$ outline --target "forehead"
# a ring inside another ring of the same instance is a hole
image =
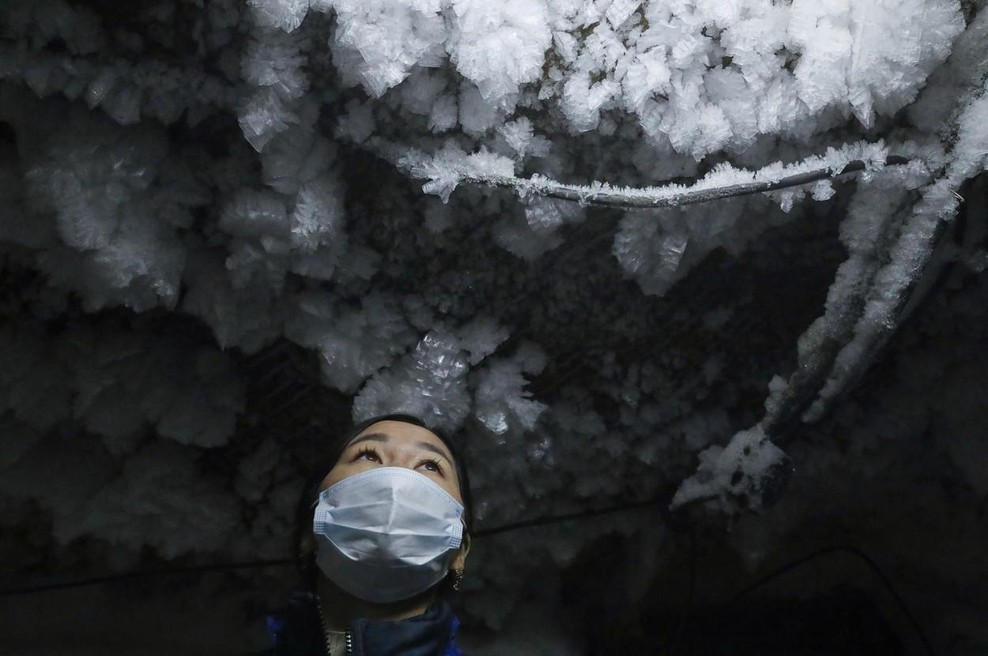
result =
[[[347,447],[362,439],[371,436],[379,437],[388,444],[401,448],[424,448],[433,447],[428,450],[437,450],[452,463],[453,457],[445,443],[429,429],[405,422],[393,420],[384,420],[370,425],[360,432],[348,443]]]

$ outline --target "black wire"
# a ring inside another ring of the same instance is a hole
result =
[[[627,503],[596,509],[587,510],[571,513],[518,521],[486,529],[478,530],[473,533],[474,537],[485,537],[511,531],[561,522],[586,518],[657,505],[663,497],[657,497],[651,499]]]
[[[102,576],[78,580],[0,589],[0,597],[12,596],[68,589],[121,581],[159,576],[185,574],[292,565],[299,563],[296,558],[284,558],[221,564],[217,564],[155,570],[150,570]],[[483,537],[525,528],[607,514],[654,505],[660,502],[660,498],[627,503],[603,508],[515,522],[473,532],[474,537]]]
[[[876,575],[893,598],[904,616],[920,638],[926,652],[930,656],[936,656],[936,652],[921,626],[901,596],[896,590],[887,576],[869,556],[861,550],[852,546],[837,546],[821,549],[797,560],[793,561],[755,581],[733,597],[729,604],[737,603],[744,597],[778,577],[818,558],[837,553],[844,553],[852,555],[864,561],[872,572]]]
[[[17,587],[0,590],[0,597],[21,595],[96,585],[106,583],[160,576],[211,572],[293,565],[297,563],[297,559],[291,558],[279,559],[260,560],[235,563],[216,564],[154,570],[150,570],[102,576],[72,581],[64,581],[55,583]]]

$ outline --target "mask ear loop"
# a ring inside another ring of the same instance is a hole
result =
[[[296,547],[297,567],[304,587],[314,593],[317,579],[316,553],[318,548],[313,529],[313,514],[319,502],[318,495],[308,507],[307,519],[304,524],[297,529]],[[300,517],[297,521],[302,522]]]
[[[451,587],[454,592],[459,592],[463,581],[465,577],[465,568],[452,569],[453,580]],[[460,549],[465,545],[467,545],[468,550],[471,543],[471,537],[465,520],[461,515],[460,520],[463,527],[461,545]]]

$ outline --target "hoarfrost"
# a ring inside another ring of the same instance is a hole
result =
[[[326,383],[344,392],[353,393],[372,375],[389,365],[416,341],[414,333],[395,299],[379,295],[368,295],[355,307],[338,306],[329,298],[311,295],[298,298],[298,310],[286,326],[286,334],[299,344],[317,349],[321,357],[321,372]]]
[[[461,426],[470,411],[470,399],[467,387],[468,359],[458,345],[458,341],[451,333],[433,331],[423,337],[414,350],[393,367],[371,378],[355,397],[353,407],[353,420],[358,421],[377,415],[398,412],[417,416],[441,428],[455,430]]]
[[[521,432],[533,429],[538,418],[548,406],[530,398],[530,394],[524,390],[526,382],[523,373],[539,373],[541,366],[535,369],[513,361],[497,361],[490,363],[481,371],[477,385],[475,414],[480,422],[491,432],[501,436],[506,433],[514,426],[518,426]]]
[[[0,505],[43,509],[39,554],[50,556],[86,540],[96,554],[153,552],[162,557],[283,557],[302,473],[295,454],[351,417],[404,410],[463,434],[482,526],[635,502],[685,478],[675,503],[707,502],[730,511],[763,510],[778,498],[793,461],[809,483],[794,493],[793,525],[812,507],[854,512],[842,491],[865,479],[888,498],[898,498],[892,470],[912,488],[940,476],[982,491],[976,391],[982,382],[984,308],[973,272],[951,272],[950,293],[936,295],[912,326],[901,322],[943,263],[957,260],[981,268],[983,233],[942,235],[984,223],[976,210],[988,149],[985,78],[988,17],[973,4],[944,0],[682,1],[268,0],[167,3],[115,12],[103,5],[17,0],[0,6],[0,283]],[[552,578],[609,538],[620,535],[642,586],[668,563],[663,526],[633,513],[588,523],[578,532],[563,524],[504,539],[479,564],[467,607],[496,626],[530,583]],[[853,386],[889,344],[898,374],[879,386]],[[906,462],[885,442],[927,426],[937,435],[900,441],[941,450]],[[759,550],[773,532],[749,529]],[[965,193],[967,220],[951,223]],[[696,456],[700,468],[689,478],[683,464]],[[950,378],[932,394],[921,382]]]
[[[369,94],[379,96],[404,80],[414,65],[433,66],[441,61],[445,39],[444,22],[439,12],[443,5],[437,0],[407,1],[401,0],[335,0],[322,4],[336,12],[338,24],[333,37],[334,52],[345,61],[352,62],[353,68],[345,72],[346,79],[359,80]]]
[[[504,2],[492,3],[481,0],[452,0],[451,7],[454,17],[447,43],[451,61],[462,75],[476,85],[485,101],[496,106],[504,104],[508,96],[517,93],[518,86],[538,80],[541,75],[544,53],[550,42],[547,8],[542,0],[508,0]]]
[[[163,443],[149,445],[129,460],[120,476],[89,499],[74,513],[61,517],[55,528],[55,536],[65,544],[79,535],[99,534],[109,541],[136,551],[146,545],[159,550],[167,559],[202,549],[219,549],[230,538],[238,520],[239,502],[233,494],[197,473],[197,451],[176,445]]]
[[[689,504],[706,501],[715,501],[730,509],[740,506],[746,509],[759,510],[774,503],[782,492],[791,473],[791,460],[781,450],[768,440],[760,429],[756,428],[735,434],[726,447],[715,446],[707,448],[699,454],[700,463],[694,476],[683,482],[672,500],[672,507],[676,508]]]
[[[309,8],[310,0],[248,0],[248,5],[254,9],[257,21],[265,26],[290,32],[299,27]]]

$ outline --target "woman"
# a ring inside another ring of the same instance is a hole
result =
[[[461,653],[453,643],[457,624],[447,598],[462,578],[470,545],[469,526],[472,516],[467,473],[450,440],[416,418],[405,415],[388,415],[372,419],[354,428],[338,445],[332,467],[320,480],[305,524],[312,530],[301,541],[304,560],[310,565],[312,592],[294,597],[284,620],[272,624],[277,646],[267,653],[279,655],[455,656]]]

